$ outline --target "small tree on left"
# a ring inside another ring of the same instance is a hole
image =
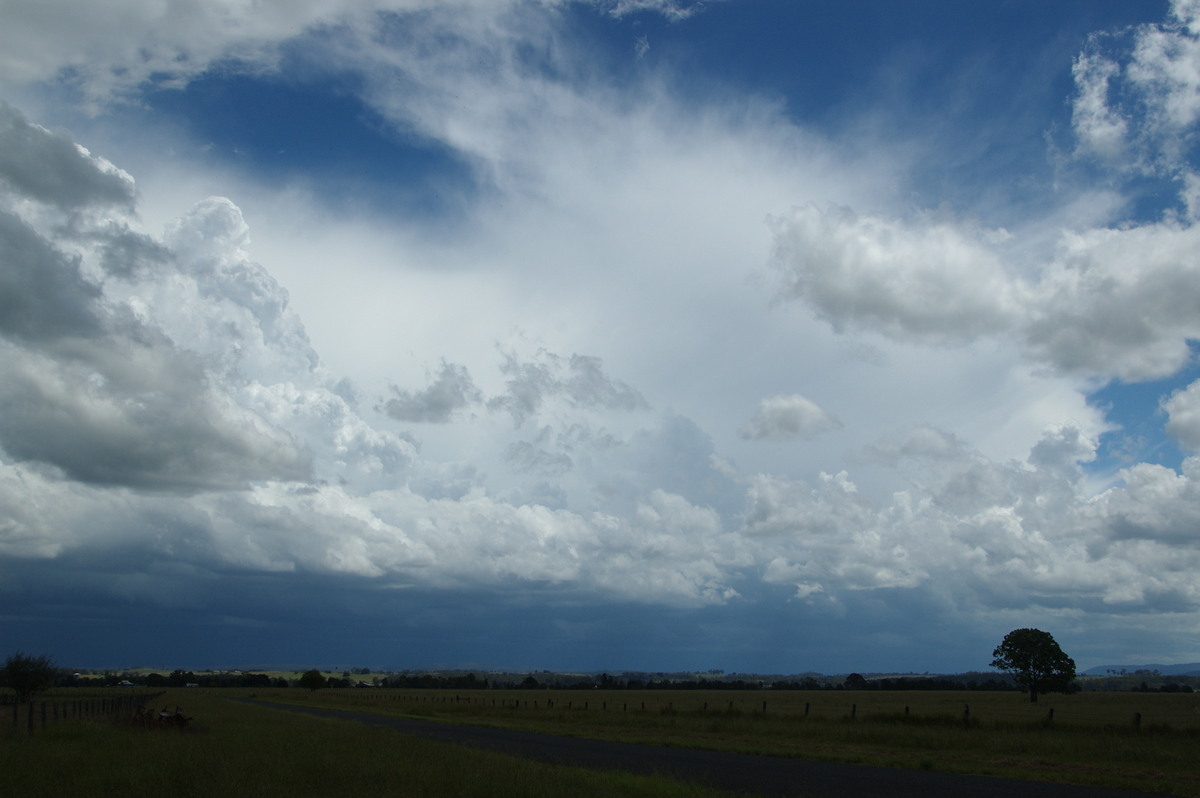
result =
[[[32,656],[18,651],[6,659],[3,667],[0,671],[0,683],[14,690],[18,702],[25,702],[34,695],[49,689],[53,685],[56,671],[52,658],[46,655]]]

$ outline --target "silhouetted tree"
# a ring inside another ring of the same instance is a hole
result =
[[[1074,660],[1065,654],[1051,635],[1038,629],[1023,628],[1011,631],[994,650],[992,667],[1011,672],[1017,685],[1029,691],[1030,702],[1037,702],[1039,692],[1072,692],[1076,670]]]
[[[38,656],[27,655],[19,651],[7,658],[3,667],[0,671],[0,683],[14,690],[18,702],[25,702],[34,695],[50,688],[53,684],[56,673],[52,658],[44,655]]]
[[[312,669],[302,674],[299,678],[298,683],[301,687],[314,691],[326,687],[327,681],[320,671],[316,669]]]
[[[193,672],[180,669],[175,669],[166,679],[170,687],[185,687],[187,684],[198,683],[198,678]]]
[[[850,673],[844,681],[844,685],[845,689],[856,690],[863,690],[869,687],[867,680],[861,674],[855,673]]]

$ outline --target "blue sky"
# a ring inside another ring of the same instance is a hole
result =
[[[1200,7],[1193,2],[792,2],[311,0],[300,3],[9,2],[0,9],[0,606],[0,637],[8,649],[44,652],[74,666],[234,667],[266,664],[828,672],[983,670],[1002,635],[1021,625],[1049,630],[1081,665],[1199,661],[1200,393],[1194,346],[1200,335],[1200,185],[1194,139],[1200,114]]]

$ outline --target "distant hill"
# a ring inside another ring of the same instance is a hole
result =
[[[1110,665],[1093,667],[1081,673],[1085,676],[1109,676],[1123,671],[1127,674],[1131,675],[1140,670],[1145,671],[1156,671],[1164,676],[1200,676],[1200,663],[1183,663],[1174,665],[1154,664],[1130,665]]]

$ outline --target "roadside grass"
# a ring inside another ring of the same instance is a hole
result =
[[[718,691],[566,691],[324,690],[313,693],[291,689],[260,692],[258,697],[277,701],[624,741],[1108,787],[1200,798],[1200,774],[1194,765],[1200,749],[1200,696],[1189,694],[1090,693],[1046,696],[1034,705],[1014,693],[936,692],[773,691],[745,693]]]
[[[13,732],[0,735],[0,773],[4,773],[0,794],[33,798],[70,796],[221,796],[320,796],[324,798],[386,796],[487,796],[532,798],[583,794],[605,798],[717,798],[721,792],[698,788],[668,779],[550,765],[501,754],[440,743],[347,721],[328,720],[229,701],[219,691],[175,690],[156,700],[169,707],[179,703],[193,720],[185,729],[139,727],[118,719],[74,720],[52,724],[31,735]]]

